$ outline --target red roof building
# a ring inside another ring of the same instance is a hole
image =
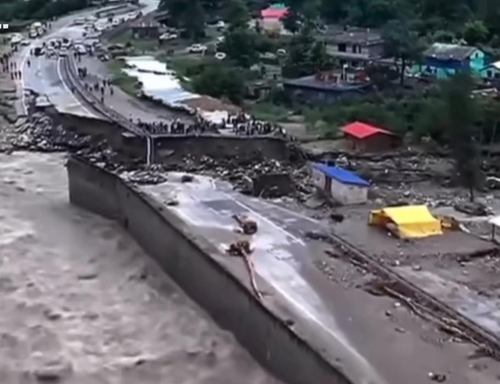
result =
[[[367,152],[373,152],[388,151],[393,149],[400,145],[400,138],[391,132],[362,122],[354,122],[341,128],[342,133],[343,132],[349,148],[356,151]]]
[[[286,8],[275,8],[269,7],[271,8],[263,9],[261,12],[261,18],[264,19],[281,19],[285,17],[288,13],[288,9]]]

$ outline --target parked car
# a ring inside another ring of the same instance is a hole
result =
[[[178,35],[175,33],[168,33],[168,32],[163,34],[158,38],[161,40],[165,41],[169,41],[174,40],[178,38]]]
[[[10,42],[12,44],[17,44],[21,42],[23,38],[23,36],[21,34],[17,33],[11,37]]]
[[[96,57],[100,60],[103,61],[109,61],[109,56],[105,54],[101,53]]]
[[[64,57],[68,56],[68,49],[63,47],[59,51],[59,57]]]
[[[34,55],[37,56],[42,56],[44,53],[44,48],[39,46],[38,46],[34,48]]]
[[[73,23],[75,25],[81,25],[85,24],[85,18],[81,17],[79,17],[75,19]]]
[[[87,53],[87,49],[86,49],[85,45],[81,44],[74,46],[74,49],[78,54],[83,55]]]
[[[201,44],[194,44],[189,47],[188,48],[188,52],[191,53],[203,53],[206,51],[207,47]]]

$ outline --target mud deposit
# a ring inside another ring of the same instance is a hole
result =
[[[206,314],[186,297],[147,257],[131,238],[115,224],[68,204],[64,154],[15,153],[11,155],[0,155],[0,370],[0,384],[34,383],[43,380],[55,380],[60,383],[131,384],[167,383],[172,384],[232,384],[241,383],[264,384],[278,383],[254,361],[235,341],[231,335],[219,329]]]

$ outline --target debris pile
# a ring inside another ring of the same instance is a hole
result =
[[[15,149],[46,152],[73,150],[77,150],[89,146],[91,141],[90,136],[75,133],[66,129],[61,125],[55,125],[50,118],[42,113],[35,113],[28,119],[20,120],[16,125],[16,131],[17,135],[12,144]]]
[[[251,285],[256,297],[262,300],[262,294],[257,285],[255,274],[255,267],[250,256],[253,252],[249,239],[240,239],[235,242],[230,244],[227,251],[229,255],[243,258],[248,271]],[[233,218],[238,222],[239,226],[245,235],[253,235],[257,233],[257,222],[246,216],[242,216],[234,215]]]
[[[154,165],[147,167],[149,166],[139,169],[131,170],[127,170],[120,172],[120,176],[125,180],[132,183],[145,185],[148,184],[159,184],[167,181],[167,177],[165,172],[161,166]]]
[[[243,193],[250,194],[254,193],[253,187],[254,181],[259,179],[268,175],[281,175],[285,178],[290,181],[291,186],[286,188],[286,191],[304,201],[307,197],[315,192],[315,188],[311,180],[307,171],[304,167],[298,168],[296,164],[274,160],[252,161],[240,161],[237,159],[226,160],[222,159],[215,159],[205,156],[198,160],[193,157],[187,156],[179,163],[174,166],[175,170],[194,173],[202,174],[231,182],[235,189]],[[272,194],[261,197],[277,197]]]

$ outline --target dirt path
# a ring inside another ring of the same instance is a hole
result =
[[[230,335],[218,329],[208,316],[188,299],[146,256],[130,237],[113,223],[69,205],[63,154],[16,153],[11,155],[0,155],[0,304],[2,313],[0,319],[0,380],[2,384],[34,383],[40,377],[59,376],[62,383],[121,383],[229,384],[238,383],[269,384],[277,382],[258,366]]]

